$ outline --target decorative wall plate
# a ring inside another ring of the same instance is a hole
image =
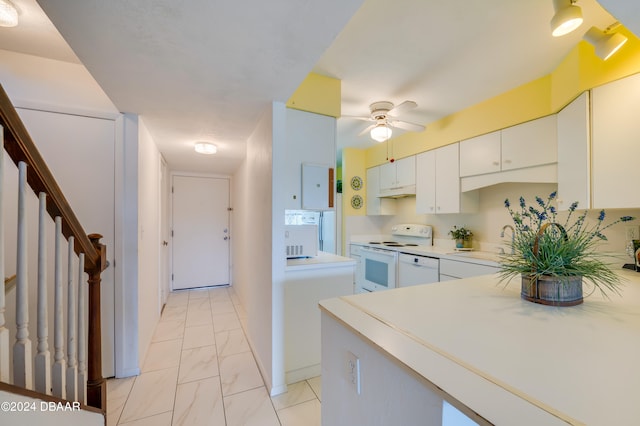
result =
[[[351,204],[352,208],[356,209],[360,209],[363,205],[363,198],[359,195],[353,195],[351,199]]]
[[[361,189],[363,185],[363,181],[361,177],[357,176],[353,176],[350,183],[352,188],[352,189],[357,191]]]

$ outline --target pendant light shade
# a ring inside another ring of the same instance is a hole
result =
[[[574,5],[572,0],[553,0],[553,2],[555,13],[551,20],[551,25],[552,35],[555,37],[563,36],[575,30],[582,24],[583,20],[581,9],[580,7]]]
[[[378,142],[383,142],[390,138],[392,134],[392,130],[385,124],[379,124],[370,130],[370,135],[372,139]]]
[[[584,36],[584,39],[593,45],[597,56],[604,60],[606,60],[621,48],[627,41],[627,37],[619,33],[607,33],[595,27],[591,27]]]
[[[197,142],[195,145],[195,151],[198,153],[205,154],[209,155],[214,154],[217,152],[217,148],[214,144],[207,142]]]
[[[18,14],[17,10],[13,4],[8,0],[0,0],[0,26],[5,27],[13,27],[17,26],[18,22]]]

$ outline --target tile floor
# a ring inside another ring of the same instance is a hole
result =
[[[261,425],[304,426],[320,425],[320,396],[321,382],[319,377],[291,385],[287,393],[270,399],[241,325],[242,310],[231,288],[212,288],[171,293],[157,327],[139,376],[125,379],[110,379],[107,383],[107,426],[232,425]]]

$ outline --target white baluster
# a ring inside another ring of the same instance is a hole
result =
[[[4,128],[0,126],[0,160],[0,278],[2,281],[0,288],[0,382],[9,383],[10,371],[9,358],[10,354],[9,335],[9,331],[6,327],[5,312],[5,295],[4,280],[5,276],[4,261],[4,229],[3,206],[2,202],[4,195]]]
[[[46,270],[47,266],[46,255],[46,221],[48,218],[46,212],[46,194],[42,191],[39,195],[39,220],[38,253],[37,290],[37,353],[35,357],[35,390],[40,393],[51,394],[51,371],[50,354],[48,346],[48,334],[47,289]]]
[[[79,253],[78,283],[78,367],[78,384],[77,388],[78,396],[77,400],[86,405],[87,380],[86,365],[86,349],[85,324],[87,320],[85,317],[85,290],[87,283],[84,277],[84,261],[85,257],[84,253]]]
[[[28,323],[29,316],[28,311],[28,291],[27,268],[27,230],[25,206],[26,202],[26,163],[20,161],[19,169],[18,212],[17,243],[16,286],[16,340],[13,350],[14,385],[32,390],[33,385],[32,368],[32,357],[31,342],[29,338]]]
[[[75,311],[76,305],[74,285],[74,274],[73,261],[75,256],[74,247],[74,237],[70,236],[68,240],[68,266],[67,270],[68,278],[68,288],[67,319],[67,358],[66,381],[66,399],[72,401],[77,401],[77,396],[76,386],[77,384],[76,343],[76,318]]]
[[[63,300],[61,242],[63,238],[61,217],[55,217],[55,263],[54,290],[54,362],[52,374],[53,395],[65,399],[65,362],[63,348],[64,341],[63,334]]]

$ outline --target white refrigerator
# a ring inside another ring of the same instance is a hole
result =
[[[330,210],[323,211],[303,210],[285,210],[285,224],[290,225],[297,225],[314,224],[318,226],[318,234],[319,238],[318,249],[321,251],[336,254],[336,215],[334,211]]]

